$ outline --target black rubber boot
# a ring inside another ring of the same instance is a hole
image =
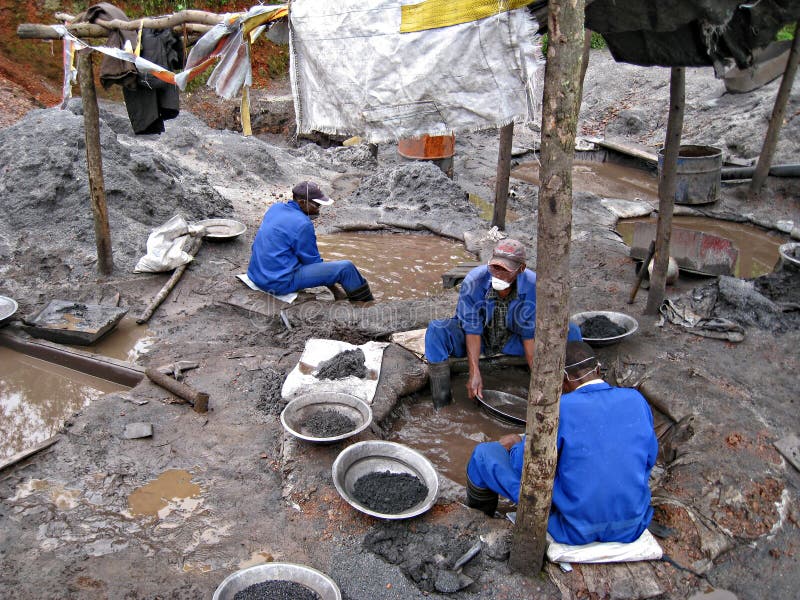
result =
[[[435,409],[441,408],[451,403],[452,399],[450,381],[450,363],[446,360],[438,363],[429,363],[429,370],[430,384],[433,404]]]
[[[349,302],[366,302],[373,301],[374,297],[371,291],[368,283],[365,284],[351,291],[347,292]]]
[[[489,489],[476,486],[467,478],[467,506],[475,509],[480,510],[490,517],[494,516],[496,511],[499,499],[499,495],[495,492]]]

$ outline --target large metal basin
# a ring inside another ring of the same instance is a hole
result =
[[[800,260],[789,255],[792,253],[793,255],[797,248],[800,248],[800,243],[796,242],[791,242],[781,245],[779,248],[779,254],[784,265],[788,265],[796,269],[800,269]]]
[[[285,430],[297,437],[306,441],[321,443],[331,443],[343,440],[358,434],[366,429],[372,423],[372,412],[370,407],[364,400],[348,394],[332,392],[318,392],[301,395],[290,401],[281,413],[281,422]],[[314,413],[327,409],[335,411],[351,419],[356,424],[352,430],[336,436],[328,437],[317,437],[304,426],[307,421]]]
[[[344,500],[358,510],[375,517],[394,520],[410,518],[424,513],[434,505],[438,496],[439,484],[438,474],[430,461],[420,453],[399,443],[384,441],[363,441],[348,447],[338,455],[332,466],[332,474],[335,487]],[[428,487],[428,494],[422,501],[402,513],[390,514],[376,512],[357,501],[353,494],[355,482],[361,477],[370,473],[387,471],[394,473],[407,473],[420,479]]]
[[[341,600],[341,593],[335,582],[325,574],[312,568],[302,565],[287,563],[268,563],[240,570],[226,577],[214,592],[212,600],[232,600],[236,593],[256,584],[272,580],[290,581],[304,585],[318,594],[322,600]]]
[[[608,311],[586,311],[574,314],[570,319],[580,327],[587,320],[596,316],[604,316],[614,323],[624,328],[625,332],[619,335],[605,338],[590,338],[584,337],[583,340],[593,347],[597,347],[613,345],[634,334],[638,328],[638,322],[632,317],[623,313]]]
[[[5,325],[18,310],[18,305],[16,301],[11,298],[4,296],[0,296],[0,326]]]

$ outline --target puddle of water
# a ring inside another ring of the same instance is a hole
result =
[[[152,342],[150,330],[145,326],[137,324],[135,318],[126,315],[115,328],[96,343],[88,346],[74,346],[75,348],[96,354],[130,362],[134,362],[143,354],[147,352]]]
[[[123,386],[0,347],[0,458],[6,458],[47,439],[56,433],[68,417],[104,394],[128,389]]]
[[[658,181],[656,175],[642,170],[606,162],[599,162],[576,160],[573,164],[573,190],[591,192],[606,198],[639,199],[658,202]],[[511,176],[539,186],[539,162],[527,162],[520,164],[511,171]]]
[[[440,293],[442,289],[441,275],[460,263],[475,261],[475,256],[468,252],[461,243],[434,235],[398,233],[394,234],[357,233],[318,235],[318,246],[321,254],[325,260],[351,260],[366,278],[376,300],[392,300],[422,298]]]
[[[737,223],[703,217],[673,216],[673,226],[717,235],[732,241],[739,251],[737,262],[734,269],[734,276],[742,278],[753,278],[772,272],[779,257],[778,247],[785,242],[785,237],[749,224]],[[656,222],[656,218],[621,219],[617,224],[617,230],[622,236],[626,244],[630,246],[633,240],[633,233],[636,222]]]
[[[689,597],[688,600],[738,600],[738,597],[730,591],[721,589],[714,589],[708,592],[700,592]]]
[[[525,428],[500,421],[488,415],[477,402],[466,398],[466,373],[452,376],[453,403],[437,411],[433,407],[430,396],[422,396],[414,405],[404,405],[399,409],[401,413],[388,440],[402,443],[421,452],[436,466],[437,470],[456,482],[466,486],[466,467],[475,445],[481,442],[494,441],[509,433],[522,433]],[[530,374],[524,369],[508,368],[501,371],[482,370],[485,389],[503,390],[526,397]]]
[[[198,497],[202,490],[199,485],[191,483],[192,474],[184,470],[173,469],[164,472],[156,479],[133,491],[128,498],[129,513],[133,515],[166,517],[163,509],[166,509],[171,501],[181,501]],[[186,508],[192,508],[197,506],[186,506]]]
[[[242,569],[274,561],[274,557],[267,552],[263,551],[258,551],[252,553],[249,559],[243,561],[238,564],[238,569]]]

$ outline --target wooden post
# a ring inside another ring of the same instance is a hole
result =
[[[654,265],[644,314],[657,315],[664,300],[669,257],[671,232],[676,186],[677,162],[680,150],[685,102],[685,67],[673,67],[671,71],[670,84],[670,106],[666,132],[665,147],[659,190],[659,206]]]
[[[543,97],[541,182],[538,207],[536,340],[532,375],[530,384],[523,469],[516,523],[513,533],[509,566],[516,571],[534,576],[542,569],[546,545],[546,532],[557,460],[556,442],[565,348],[568,327],[569,259],[572,217],[572,170],[577,123],[581,100],[580,76],[584,35],[584,0],[569,2],[550,0],[548,14],[549,43]]]
[[[97,253],[97,265],[100,275],[110,275],[113,270],[113,259],[102,168],[102,160],[99,131],[99,111],[95,89],[92,57],[94,51],[86,49],[77,52],[78,77],[81,93],[83,109],[87,163],[91,205],[93,214]]]
[[[749,198],[754,199],[759,195],[769,173],[772,159],[777,145],[778,137],[783,121],[786,105],[789,98],[800,59],[800,20],[796,25],[793,41],[784,74],[780,85],[760,156],[754,173],[752,177],[749,192]]]
[[[506,211],[509,188],[511,153],[513,138],[513,130],[514,126],[513,122],[500,128],[499,151],[496,179],[496,184],[493,215],[492,226],[496,226],[501,230],[505,230]]]
[[[588,29],[585,29],[584,36],[584,41],[582,58],[581,73],[580,75],[581,89],[583,89],[583,85],[588,67],[591,47],[592,31]]]

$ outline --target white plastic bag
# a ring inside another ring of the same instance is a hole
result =
[[[201,235],[205,229],[201,226],[190,226],[181,215],[175,215],[165,223],[152,231],[148,238],[147,245],[147,254],[140,259],[134,269],[135,273],[148,272],[160,272],[173,270],[177,267],[192,261],[193,257],[182,249],[188,235]]]

